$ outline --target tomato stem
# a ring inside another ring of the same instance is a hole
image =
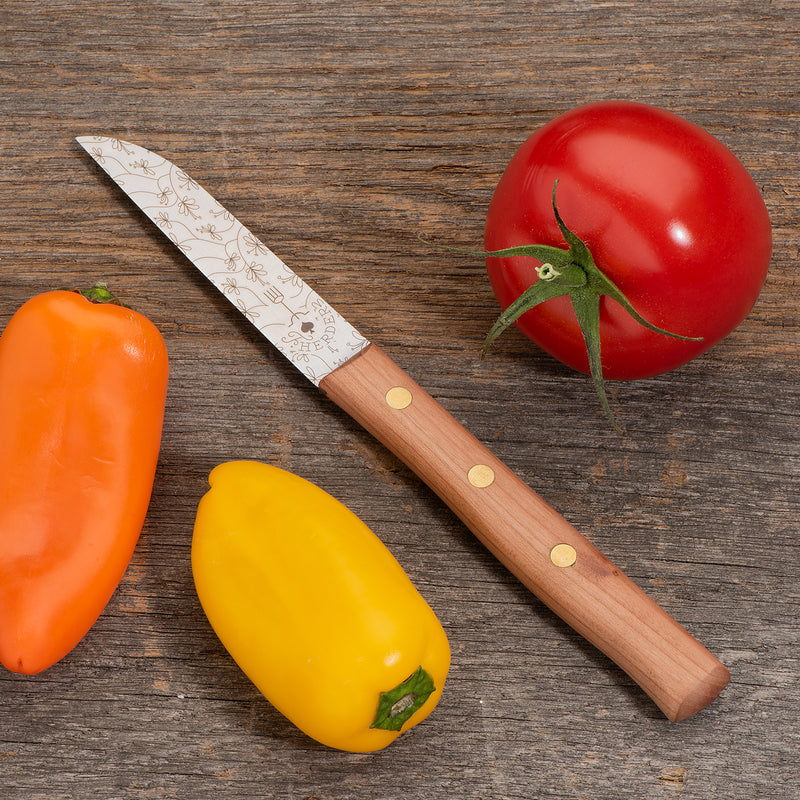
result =
[[[488,257],[532,257],[543,263],[537,269],[538,280],[509,305],[499,316],[487,335],[481,353],[482,359],[496,338],[525,313],[540,304],[555,297],[569,295],[585,342],[591,375],[603,410],[617,432],[624,436],[624,431],[615,420],[609,405],[602,372],[600,332],[600,297],[607,296],[619,303],[635,321],[648,329],[660,334],[688,341],[701,341],[703,337],[688,337],[660,328],[647,321],[636,311],[622,291],[598,268],[586,244],[566,226],[558,210],[556,200],[557,180],[553,186],[552,203],[555,219],[569,249],[538,245],[523,245],[479,254]]]

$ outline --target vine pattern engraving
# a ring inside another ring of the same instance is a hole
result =
[[[139,146],[116,138],[91,136],[77,138],[78,142],[144,213],[264,336],[316,385],[325,377],[367,346],[369,342],[293,272],[264,244],[185,172],[164,158]]]

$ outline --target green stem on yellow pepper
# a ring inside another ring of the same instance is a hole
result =
[[[380,694],[378,705],[375,718],[370,727],[379,728],[386,730],[399,731],[407,720],[423,705],[435,688],[432,677],[420,665],[415,672],[396,687]]]

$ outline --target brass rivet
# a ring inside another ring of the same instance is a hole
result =
[[[406,388],[401,386],[397,386],[390,389],[386,392],[385,399],[386,403],[393,409],[400,410],[407,408],[411,403],[413,398],[411,392]]]
[[[495,473],[489,466],[481,464],[477,464],[470,469],[467,476],[470,484],[478,488],[483,488],[487,487],[493,483],[495,478]]]
[[[577,559],[577,553],[574,547],[564,542],[553,547],[550,552],[550,558],[553,564],[558,567],[565,568],[574,565]]]

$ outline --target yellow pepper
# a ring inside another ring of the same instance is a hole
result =
[[[309,736],[330,747],[355,752],[379,750],[429,715],[439,700],[450,664],[450,644],[437,618],[388,549],[358,517],[322,489],[289,472],[255,461],[232,461],[217,466],[209,476],[210,489],[199,503],[192,545],[192,566],[197,593],[212,627],[234,660],[272,705]]]

